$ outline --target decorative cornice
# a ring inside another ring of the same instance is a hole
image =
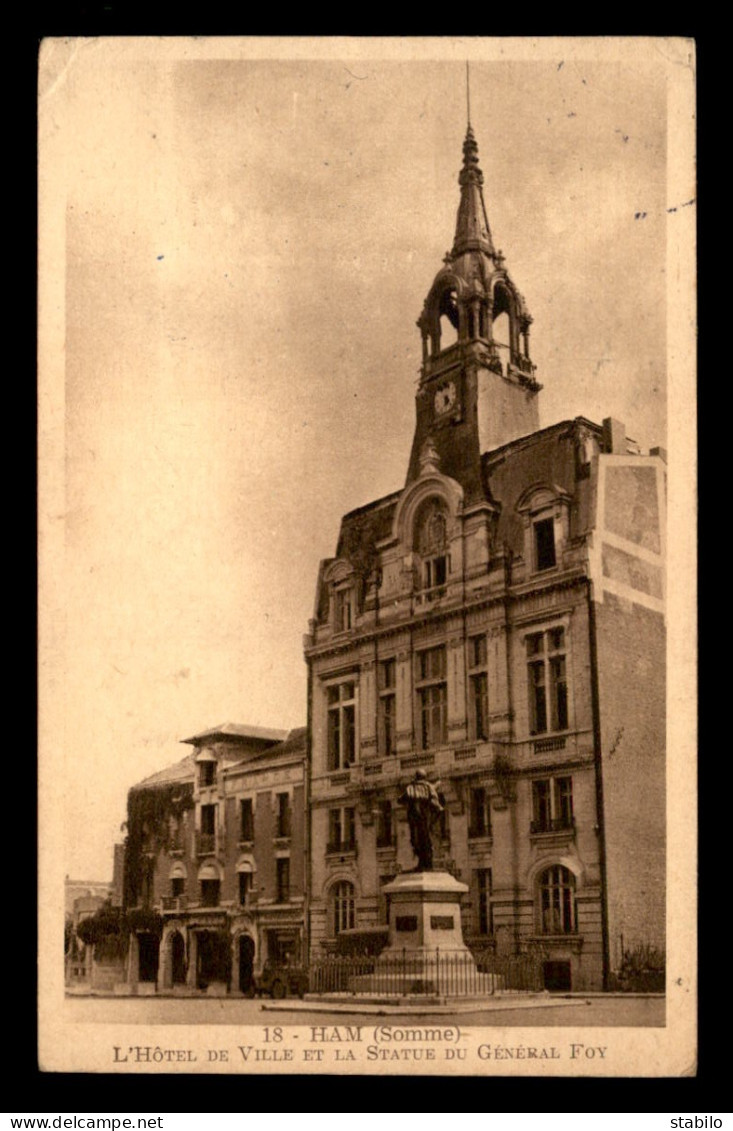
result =
[[[491,596],[486,595],[475,601],[467,601],[461,605],[442,610],[435,609],[430,616],[419,615],[407,617],[397,624],[383,627],[379,626],[367,630],[349,645],[333,646],[330,641],[305,650],[305,656],[308,661],[351,652],[366,641],[373,642],[404,632],[406,628],[432,627],[459,614],[487,608],[517,604],[534,594],[541,595],[576,589],[587,581],[588,574],[584,567],[577,567],[570,571],[538,584],[536,579],[520,583]]]

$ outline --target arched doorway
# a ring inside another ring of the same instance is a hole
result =
[[[238,958],[239,968],[238,987],[240,991],[245,994],[251,993],[253,989],[253,970],[255,947],[254,941],[249,935],[241,934],[239,938],[239,953]]]
[[[173,985],[182,985],[186,983],[186,957],[184,940],[180,932],[176,931],[172,936],[171,947],[171,955],[172,979]]]

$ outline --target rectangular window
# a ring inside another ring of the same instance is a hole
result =
[[[469,733],[472,740],[481,741],[488,739],[488,683],[487,660],[487,637],[483,634],[469,638]]]
[[[544,833],[569,830],[574,827],[572,788],[572,776],[562,776],[532,781],[533,820],[531,826],[531,833]]]
[[[422,750],[447,743],[447,694],[446,671],[446,650],[443,645],[418,653],[418,680],[417,687],[419,740]]]
[[[198,852],[202,853],[210,853],[216,851],[216,814],[217,806],[214,804],[201,805],[200,812],[200,826]]]
[[[490,804],[488,792],[483,786],[470,789],[469,838],[487,837],[491,835],[491,825]]]
[[[377,820],[377,835],[376,842],[378,848],[390,847],[394,844],[393,833],[392,804],[390,800],[383,800],[378,803]]]
[[[555,779],[556,800],[555,805],[555,809],[556,819],[562,821],[562,828],[569,828],[573,826],[574,821],[572,791],[572,778],[568,776]]]
[[[393,658],[379,663],[379,734],[378,738],[379,752],[382,756],[388,757],[395,753],[396,745],[396,662]]]
[[[277,803],[277,811],[276,836],[280,838],[289,837],[291,834],[291,818],[290,801],[288,793],[281,793],[276,795]]]
[[[552,730],[559,730],[567,729],[568,724],[567,703],[567,686],[565,670],[565,656],[550,657],[550,680],[552,715]]]
[[[349,681],[341,684],[332,685],[327,688],[327,742],[328,770],[332,771],[347,768],[355,762],[356,738],[356,715],[355,682]]]
[[[238,874],[238,900],[240,905],[245,905],[252,888],[252,872],[239,871]]]
[[[487,640],[485,634],[469,638],[469,659],[471,668],[485,667],[487,662]]]
[[[476,929],[478,934],[483,935],[493,936],[494,932],[493,923],[493,907],[491,902],[492,888],[492,874],[491,869],[480,869],[475,872],[477,895],[477,914]]]
[[[201,880],[201,902],[204,907],[214,907],[219,905],[220,883],[219,879],[209,879],[205,880]]]
[[[337,632],[349,631],[353,626],[353,590],[349,588],[335,590],[335,627]]]
[[[348,807],[329,810],[329,830],[327,852],[334,853],[353,851],[355,847],[355,811],[353,807]]]
[[[477,740],[486,740],[488,736],[488,681],[486,672],[470,676],[472,737]]]
[[[202,788],[211,786],[215,784],[216,776],[216,762],[210,761],[206,761],[199,764],[199,787]]]
[[[285,903],[289,901],[290,895],[290,860],[286,857],[276,859],[277,903]]]
[[[526,640],[528,667],[530,730],[532,734],[542,734],[551,731],[567,730],[569,725],[568,708],[568,694],[564,629],[560,627],[544,632],[532,634]]]
[[[171,895],[175,898],[182,897],[185,893],[185,877],[173,877],[171,880]]]
[[[254,839],[254,824],[253,801],[249,798],[240,800],[240,841],[245,842],[252,842]]]
[[[537,571],[547,570],[556,566],[555,538],[554,533],[554,521],[551,517],[534,523],[535,554]]]
[[[353,850],[355,846],[355,809],[352,807],[348,807],[343,810],[343,845],[346,851]]]
[[[428,590],[442,590],[446,583],[448,570],[448,558],[444,555],[440,555],[435,557],[427,559],[424,563],[425,588]],[[436,593],[436,597],[442,594]]]

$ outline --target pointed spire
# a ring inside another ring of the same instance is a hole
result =
[[[470,110],[470,83],[469,62],[466,60],[466,85],[467,107],[467,125],[469,129],[471,127]]]
[[[469,120],[465,139],[463,145],[463,164],[459,177],[459,183],[461,187],[461,197],[457,217],[452,255],[456,256],[471,250],[482,250],[493,256],[494,250],[482,192],[483,174],[479,166],[478,146]],[[467,87],[467,108],[470,114],[470,106]]]

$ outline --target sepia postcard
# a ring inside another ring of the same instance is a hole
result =
[[[697,1073],[696,811],[695,42],[682,38],[94,38],[45,39],[39,58],[39,528],[40,532],[39,1065],[43,1072],[658,1077]]]

